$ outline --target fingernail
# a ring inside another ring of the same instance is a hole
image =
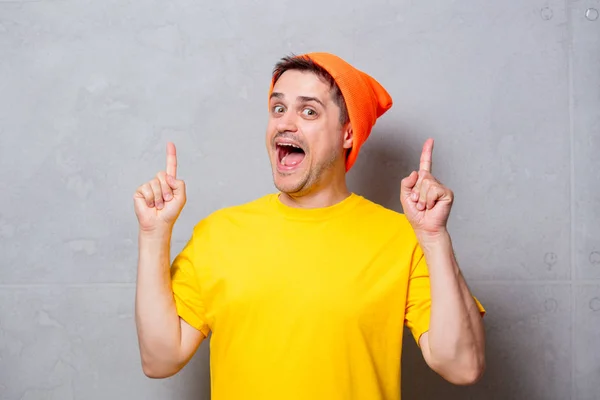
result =
[[[166,201],[168,201],[172,199],[172,195],[169,193],[165,193],[163,196]]]
[[[425,207],[424,206],[422,203],[418,203],[417,206],[417,207],[420,211],[424,210]]]
[[[417,201],[419,196],[418,193],[414,192],[413,192],[411,196],[411,198],[413,201]]]

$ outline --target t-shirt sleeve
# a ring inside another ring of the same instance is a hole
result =
[[[408,284],[405,318],[405,323],[411,332],[418,345],[420,337],[429,330],[430,318],[431,302],[430,283],[428,267],[421,247],[417,243],[412,259],[412,266]],[[478,300],[474,297],[475,302],[482,316],[485,314],[485,310]]]
[[[205,306],[202,297],[202,289],[200,286],[198,278],[198,260],[203,259],[202,248],[199,242],[202,238],[201,232],[202,228],[202,222],[196,226],[192,235],[182,250],[175,258],[171,266],[171,280],[175,303],[178,315],[190,325],[199,330],[207,337],[210,330],[207,323]]]

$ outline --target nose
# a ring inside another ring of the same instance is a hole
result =
[[[278,132],[297,132],[297,124],[296,120],[297,116],[291,111],[287,111],[286,113],[278,118],[276,127]]]

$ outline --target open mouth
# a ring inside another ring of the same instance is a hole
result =
[[[305,156],[305,151],[299,146],[295,144],[289,143],[281,142],[276,145],[278,157],[279,164],[287,169],[291,169],[297,166],[304,160]]]

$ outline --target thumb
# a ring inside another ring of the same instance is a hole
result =
[[[173,191],[173,195],[176,196],[181,196],[185,191],[185,184],[183,180],[179,180],[175,179],[172,175],[167,174],[166,177],[166,181],[169,186]]]
[[[401,182],[401,197],[404,199],[410,197],[411,192],[418,180],[418,173],[414,170],[408,177],[404,178]]]
[[[133,197],[134,201],[134,206],[139,209],[142,210],[146,208],[151,208],[155,206],[152,202],[151,204],[151,200],[147,200],[143,194],[141,192],[137,191],[134,195]]]

